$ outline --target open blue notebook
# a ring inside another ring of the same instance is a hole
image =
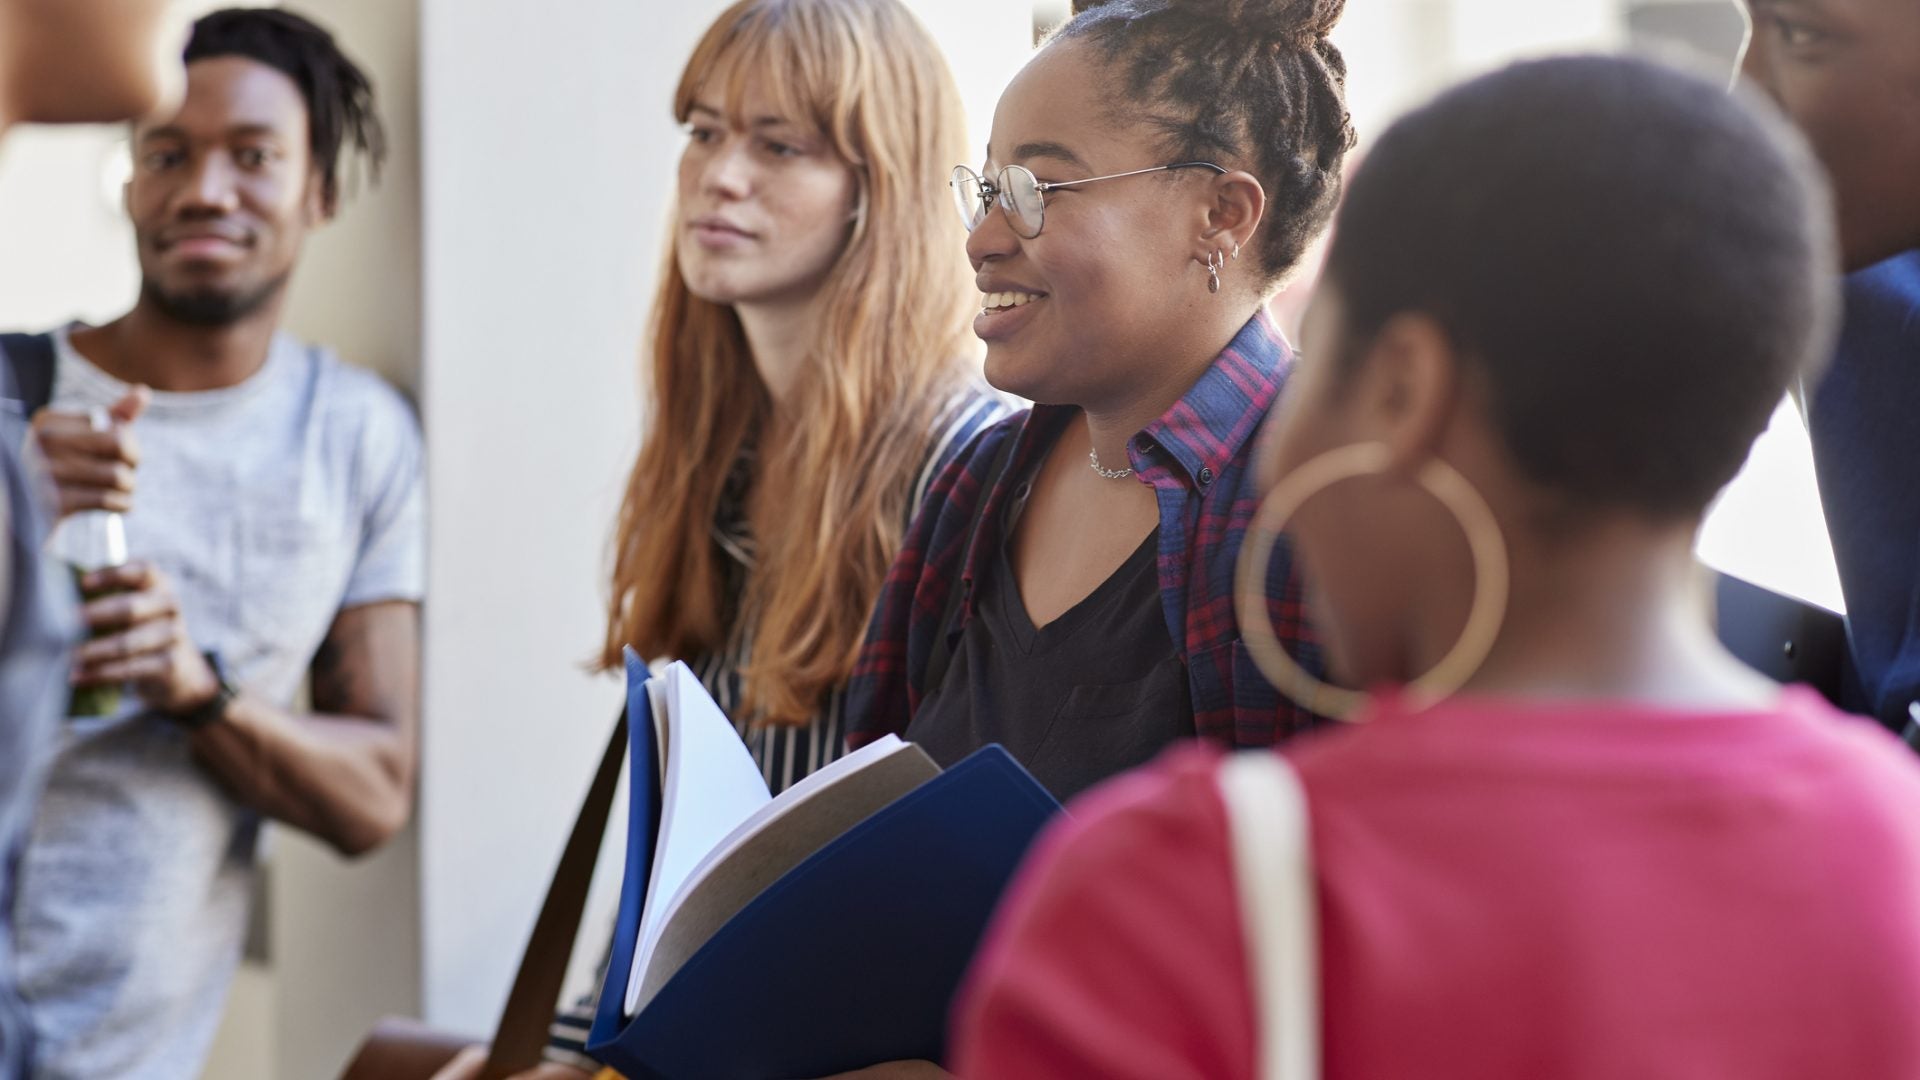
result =
[[[634,1080],[758,1080],[824,1076],[889,1060],[943,1057],[948,1008],[999,897],[1034,837],[1060,806],[1000,746],[988,746],[943,772],[917,747],[892,738],[870,744],[771,799],[743,743],[689,670],[677,663],[656,679],[629,653],[630,817],[624,879],[612,956],[588,1042],[589,1052]]]

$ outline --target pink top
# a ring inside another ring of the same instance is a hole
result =
[[[1743,1080],[1920,1078],[1920,761],[1877,726],[1838,714],[1808,690],[1792,689],[1773,712],[1695,714],[1635,705],[1455,700],[1413,716],[1388,698],[1374,702],[1369,722],[1296,742],[1286,751],[1308,791],[1320,907],[1325,1075],[1332,1080],[1675,1077]],[[1093,792],[1045,837],[1017,881],[963,992],[954,1024],[961,1077],[1252,1078],[1256,1035],[1215,752],[1186,747]]]

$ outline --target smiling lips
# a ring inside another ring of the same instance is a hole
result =
[[[244,232],[219,229],[204,229],[176,232],[162,237],[162,250],[192,256],[218,255],[242,250],[250,245],[250,237]]]
[[[1030,309],[1037,302],[1047,298],[1047,294],[1018,289],[1000,289],[990,290],[982,288],[982,307],[974,321],[973,328],[976,336],[990,344],[1008,340],[1035,317]]]
[[[1017,291],[997,291],[983,294],[982,312],[993,312],[1013,309],[1043,298],[1045,294]]]

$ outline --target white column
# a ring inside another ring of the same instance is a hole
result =
[[[293,829],[276,828],[269,834],[268,947],[272,1025],[270,1042],[277,1080],[331,1080],[370,1026],[383,1015],[417,1013],[421,996],[418,834],[411,826],[373,856],[349,862]],[[421,371],[421,224],[418,0],[326,0],[291,5],[324,24],[372,77],[389,140],[390,156],[378,187],[368,185],[350,169],[342,172],[346,201],[337,220],[313,235],[294,281],[286,317],[287,328],[305,340],[327,343],[344,357],[378,371],[410,395],[417,392]]]

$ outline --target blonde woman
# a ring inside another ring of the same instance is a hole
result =
[[[736,724],[775,793],[844,752],[843,691],[876,596],[929,479],[973,434],[1007,412],[980,380],[968,323],[980,306],[945,186],[952,162],[968,156],[959,91],[933,39],[898,0],[742,0],[720,16],[695,48],[673,97],[674,116],[684,127],[674,224],[653,314],[648,366],[650,413],[615,534],[612,592],[601,666],[618,671],[624,648],[685,660]],[[590,1001],[556,1019],[550,1063],[537,1076],[569,1079],[595,1067],[581,1049],[591,1017]]]
[[[979,381],[968,324],[979,305],[945,193],[946,155],[965,151],[964,120],[957,87],[933,39],[898,0],[743,0],[721,16],[697,46],[674,95],[674,114],[686,128],[673,236],[655,308],[650,370],[652,413],[618,524],[612,598],[601,665],[618,671],[622,647],[686,660],[737,724],[776,793],[840,754],[843,747],[841,696],[872,606],[910,516],[934,471],[978,429],[1004,412]]]

